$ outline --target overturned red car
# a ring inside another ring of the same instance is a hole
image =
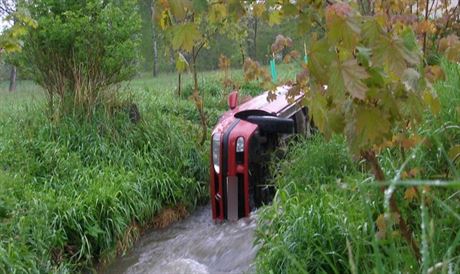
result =
[[[289,87],[283,86],[276,90],[276,99],[272,101],[267,100],[267,92],[239,105],[238,104],[238,92],[232,92],[229,96],[228,101],[230,110],[223,114],[212,132],[210,171],[210,190],[212,210],[212,217],[215,221],[234,220],[249,216],[250,212],[261,205],[270,202],[275,192],[274,187],[267,184],[269,156],[284,137],[297,133],[310,134],[310,125],[307,108],[301,106],[302,94],[298,96],[290,103],[286,98]]]

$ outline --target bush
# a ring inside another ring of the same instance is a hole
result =
[[[134,75],[138,56],[138,34],[140,30],[140,18],[137,12],[137,1],[133,0],[119,1],[115,0],[103,1],[91,0],[87,1],[55,0],[44,1],[35,0],[27,2],[26,7],[30,12],[32,19],[36,20],[38,24],[37,28],[27,33],[24,39],[23,55],[24,65],[29,71],[34,80],[47,91],[49,106],[52,111],[56,103],[59,107],[59,111],[67,113],[82,111],[86,116],[91,116],[96,106],[114,97],[112,93],[117,89],[114,85],[130,78]]]
[[[35,107],[5,116],[0,117],[2,128],[0,132],[0,272],[51,272],[80,271],[127,249],[141,232],[141,227],[148,227],[153,218],[162,208],[181,205],[191,208],[208,197],[204,182],[207,178],[207,150],[196,147],[193,134],[196,130],[194,125],[176,116],[163,114],[153,103],[141,107],[146,114],[138,124],[131,123],[126,112],[119,111],[109,118],[102,112],[95,113],[93,121],[78,121],[69,117],[51,124],[41,110]]]

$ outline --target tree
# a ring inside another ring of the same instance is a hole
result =
[[[193,99],[200,116],[202,130],[201,145],[205,142],[207,134],[207,120],[204,111],[203,100],[203,96],[200,92],[198,80],[197,59],[202,49],[209,46],[209,42],[213,36],[219,33],[227,35],[231,37],[244,37],[245,33],[239,24],[237,19],[241,17],[246,13],[241,1],[218,2],[202,0],[165,0],[158,2],[156,9],[158,11],[157,18],[159,24],[164,31],[167,39],[176,53],[176,66],[181,74],[185,70],[189,62],[192,71],[194,84]],[[183,53],[190,54],[190,62],[187,61]]]
[[[158,64],[158,32],[154,18],[155,18],[155,0],[153,0],[150,7],[151,15],[152,32],[153,56],[153,66],[152,70],[153,74],[153,77],[156,77],[158,72],[157,70]]]
[[[29,17],[27,11],[21,8],[18,8],[18,3],[14,0],[0,0],[0,17],[6,23],[6,27],[0,37],[0,54],[4,52],[12,54],[21,50],[21,38],[27,33],[27,27],[36,28],[36,22]],[[9,91],[12,92],[16,90],[17,69],[15,64],[11,64],[10,80]]]
[[[38,27],[25,36],[22,58],[27,61],[30,72],[36,82],[46,90],[50,110],[52,114],[80,113],[90,118],[97,107],[106,103],[116,90],[116,85],[122,81],[129,79],[134,75],[138,58],[138,35],[140,28],[140,20],[137,10],[137,1],[133,0],[120,1],[116,0],[99,1],[91,0],[81,2],[52,0],[45,1],[33,0],[27,2],[26,7],[30,12],[32,18],[38,22]]]

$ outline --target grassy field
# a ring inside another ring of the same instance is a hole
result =
[[[118,111],[97,113],[91,123],[67,118],[51,122],[46,116],[45,98],[42,90],[31,82],[23,81],[18,83],[18,92],[7,93],[7,83],[0,83],[0,273],[72,272],[90,269],[96,264],[105,262],[129,248],[145,227],[151,226],[155,215],[165,208],[178,206],[192,210],[196,204],[207,200],[208,160],[209,142],[200,147],[197,142],[200,136],[199,117],[194,105],[189,98],[192,89],[190,74],[184,77],[181,98],[176,93],[177,75],[167,74],[154,79],[141,77],[123,85],[120,102],[110,107]],[[227,109],[225,93],[219,82],[221,74],[209,72],[200,76],[209,124],[214,125],[219,114]],[[138,105],[142,118],[136,125],[128,119],[128,110],[123,102],[127,99]],[[246,93],[257,93],[261,90],[249,85],[243,88]]]
[[[387,178],[395,178],[390,182],[396,196],[402,215],[407,221],[421,250],[421,260],[417,261],[401,234],[396,222],[399,216],[389,215],[388,200],[363,163],[351,158],[345,141],[339,135],[327,142],[320,136],[291,145],[287,158],[273,166],[278,174],[274,180],[279,189],[273,204],[261,210],[257,232],[257,241],[261,248],[256,259],[258,273],[459,273],[460,266],[460,161],[454,162],[449,152],[456,144],[460,144],[460,66],[443,63],[448,78],[435,86],[441,102],[441,110],[437,117],[426,113],[423,124],[411,133],[426,139],[421,144],[403,152],[399,149],[387,149],[382,152],[379,159]]]

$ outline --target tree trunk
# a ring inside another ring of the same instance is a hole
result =
[[[157,75],[158,58],[158,54],[157,43],[158,37],[155,24],[155,18],[154,20],[155,14],[155,8],[154,10],[155,1],[152,1],[151,8],[152,33],[153,51],[153,67],[152,69],[153,77],[156,77]]]
[[[257,60],[257,42],[258,26],[258,17],[254,18],[254,28],[253,45],[253,52],[254,60],[258,61]]]
[[[153,43],[154,62],[153,63],[153,77],[156,77],[158,73],[158,68],[157,70],[158,62],[158,57],[157,42],[156,35],[153,42]]]
[[[412,234],[412,229],[408,226],[401,213],[397,204],[397,203],[394,191],[390,197],[389,204],[391,213],[396,213],[399,217],[399,223],[398,221],[399,228],[403,237],[412,249],[413,253],[417,260],[420,260],[421,256],[420,250],[418,245]],[[362,156],[367,162],[371,167],[373,173],[377,181],[384,182],[385,180],[385,176],[383,171],[374,152],[372,151],[367,151],[362,153]],[[382,187],[382,191],[384,192],[386,188]]]
[[[171,68],[173,70],[171,70],[172,72],[176,71],[175,57],[175,53],[173,48],[172,47],[171,45],[169,48],[170,53],[169,51],[169,55]]]
[[[177,94],[180,98],[181,96],[181,74],[179,71],[178,76],[178,85]]]
[[[200,142],[200,145],[203,145],[206,140],[207,134],[207,123],[206,116],[204,110],[204,95],[200,97],[198,79],[197,75],[196,60],[197,56],[203,45],[197,49],[193,46],[192,53],[192,71],[193,75],[194,87],[193,98],[195,102],[195,104],[199,113],[202,129],[202,134]]]
[[[17,70],[16,66],[13,65],[11,69],[10,78],[9,92],[13,92],[16,91],[17,81],[16,83],[17,77]]]
[[[258,19],[256,16],[250,15],[248,18],[247,24],[248,34],[246,41],[247,47],[247,56],[254,60],[257,60],[257,39],[258,23]],[[244,64],[244,59],[243,62]]]
[[[427,37],[427,34],[425,31],[423,38],[423,53],[426,58]],[[426,0],[425,13],[425,21],[427,21],[429,16],[429,0]]]

